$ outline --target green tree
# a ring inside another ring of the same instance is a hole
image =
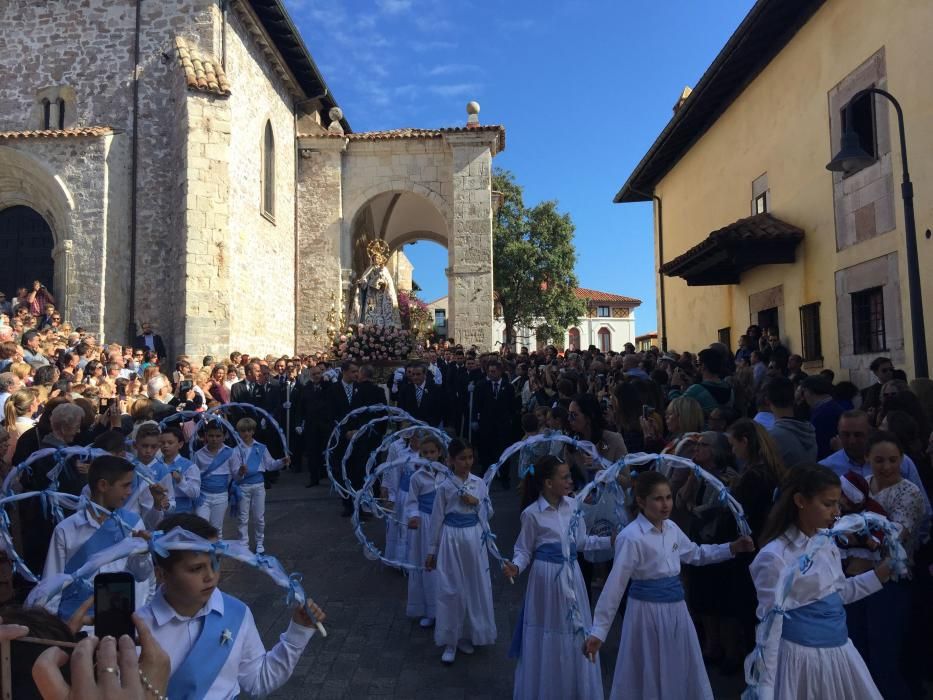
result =
[[[578,285],[574,270],[576,258],[573,242],[574,227],[569,214],[559,212],[555,201],[542,202],[529,209],[524,205],[521,185],[517,185],[512,172],[497,169],[493,176],[493,189],[502,193],[503,201],[495,217],[493,246],[494,264],[494,289],[506,329],[506,344],[514,347],[517,327],[538,327],[539,336],[560,338],[567,327],[575,323],[585,312],[584,303],[574,297],[573,289]]]

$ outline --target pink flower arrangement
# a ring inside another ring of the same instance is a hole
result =
[[[335,337],[332,350],[334,357],[342,361],[352,359],[365,362],[384,360],[398,360],[407,358],[413,347],[412,333],[406,329],[358,325],[344,329]]]

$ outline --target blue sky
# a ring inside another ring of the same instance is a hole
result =
[[[284,0],[314,58],[355,131],[408,127],[430,128],[465,124],[465,102],[476,99],[481,105],[480,122],[506,126],[507,148],[493,163],[513,171],[525,190],[526,205],[553,198],[576,225],[577,271],[580,286],[636,297],[644,301],[635,314],[638,333],[656,330],[651,206],[647,204],[613,204],[611,199],[670,118],[673,105],[685,85],[694,85],[753,4],[753,0],[575,0],[571,2],[464,0]],[[446,251],[436,244],[418,243],[407,248],[426,301],[446,294]]]

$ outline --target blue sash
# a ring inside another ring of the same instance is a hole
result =
[[[676,603],[684,600],[684,592],[679,575],[655,579],[632,579],[629,588],[629,596],[637,600],[659,603]]]
[[[538,546],[534,552],[534,560],[558,564],[563,564],[565,561],[563,557],[561,544],[556,542],[549,542]],[[512,638],[508,654],[509,658],[519,658],[521,654],[525,608],[525,603],[523,603]],[[576,542],[570,545],[570,561],[574,561],[577,557]]]
[[[72,574],[80,568],[95,554],[120,542],[129,535],[115,517],[108,517],[99,527],[66,562],[63,573]],[[62,593],[57,615],[67,621],[85,601],[94,594],[92,584],[83,580],[72,582]],[[136,513],[118,509],[114,513],[132,526],[136,526],[141,520]],[[93,615],[93,610],[89,613]]]
[[[476,513],[467,514],[456,512],[446,513],[444,520],[444,524],[451,527],[458,528],[468,528],[479,524],[479,519]]]
[[[560,564],[565,562],[562,552],[561,544],[556,542],[552,542],[542,544],[535,549],[534,556],[534,560]],[[571,543],[570,550],[570,560],[576,560],[577,552],[575,543]]]
[[[846,616],[842,600],[838,592],[834,592],[826,597],[796,609],[786,611],[782,631],[782,638],[803,646],[821,648],[829,648],[843,646],[848,639]]]
[[[198,700],[204,697],[211,688],[229,657],[248,608],[242,601],[221,592],[224,607],[223,614],[213,610],[207,614],[200,634],[182,663],[171,676],[166,696],[171,697]],[[224,642],[225,632],[230,632],[231,638]]]
[[[212,474],[224,464],[230,457],[231,448],[225,445],[205,470],[201,472],[201,496],[198,501],[199,504],[203,502],[203,493],[210,493],[214,494],[226,492],[229,485],[230,477],[229,473],[225,474]]]
[[[398,490],[401,491],[406,492],[410,490],[410,483],[413,472],[407,469],[403,469],[398,486]]]
[[[436,491],[430,491],[430,492],[419,495],[417,499],[418,501],[418,508],[421,513],[431,515],[433,511],[433,507],[436,496]]]
[[[162,480],[169,475],[175,472],[183,473],[191,465],[191,461],[181,456],[177,456],[174,462],[167,464],[161,459],[157,460],[154,467],[152,468],[153,478],[158,482]]]
[[[260,469],[263,453],[265,446],[255,441],[250,450],[249,456],[246,461],[247,471],[246,475],[237,483],[240,485],[246,484],[250,485],[264,482],[263,475]]]

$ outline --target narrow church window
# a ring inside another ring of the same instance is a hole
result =
[[[57,99],[58,113],[58,121],[57,128],[63,130],[65,127],[65,100],[61,97]]]
[[[262,194],[262,213],[271,218],[274,217],[275,191],[275,166],[274,137],[271,122],[267,121],[264,132],[262,162],[262,180],[261,184]]]
[[[47,99],[42,99],[43,117],[43,129],[47,130],[51,129],[51,102]]]

